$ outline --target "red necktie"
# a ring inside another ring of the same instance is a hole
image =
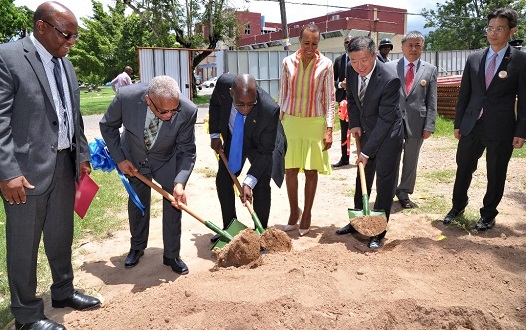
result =
[[[414,81],[414,68],[413,70],[414,65],[413,63],[409,63],[409,68],[406,74],[405,79],[405,84],[406,92],[408,95],[410,91]]]

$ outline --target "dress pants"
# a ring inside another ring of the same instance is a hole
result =
[[[129,198],[128,203],[128,208],[129,222],[131,237],[130,241],[131,249],[138,250],[146,249],[149,235],[151,195],[151,188],[138,179],[133,177],[129,181],[140,200],[145,207],[145,214],[143,216],[137,206]],[[163,226],[162,232],[163,238],[164,256],[171,259],[180,257],[181,220],[182,215],[181,210],[177,209],[170,204],[172,203],[163,197],[163,213],[162,218]],[[149,167],[140,167],[139,172],[149,179],[153,179]],[[166,191],[173,195],[173,186],[171,187],[161,187]]]
[[[413,193],[416,181],[419,155],[422,144],[424,140],[420,137],[406,137],[404,140],[403,149],[402,168],[402,172],[400,181],[396,190],[396,196],[400,199],[409,199],[409,195]]]
[[[235,204],[235,200],[239,197],[234,194],[233,182],[223,161],[220,158],[219,163],[218,172],[216,178],[216,187],[221,207],[223,223],[223,229],[226,229],[232,220],[237,218]],[[271,198],[270,175],[266,172],[261,175],[253,190],[253,204],[254,210],[258,216],[263,227],[263,228],[267,228],[271,204]],[[272,164],[267,165],[272,167]]]
[[[470,134],[461,137],[459,141],[456,155],[457,169],[453,193],[453,207],[459,210],[464,209],[468,202],[468,192],[472,179],[472,175],[477,168],[478,160],[486,149],[487,185],[486,192],[483,201],[483,206],[480,210],[481,217],[494,218],[498,215],[497,207],[501,200],[503,195],[507,173],[507,167],[513,151],[512,140],[508,139],[493,140],[486,137],[483,120],[478,120]]]
[[[341,120],[340,118],[341,136],[341,140],[340,138],[341,144],[341,160],[344,161],[349,161],[349,156],[347,153],[348,148],[347,144],[343,145],[347,140],[347,134],[349,129],[348,127],[349,123],[345,120]]]
[[[43,299],[36,297],[37,278],[36,274],[39,243],[43,232],[44,249],[49,263],[53,281],[51,288],[51,297],[56,300],[62,300],[72,295],[74,291],[73,282],[73,272],[71,260],[74,223],[73,211],[75,192],[75,178],[74,164],[70,150],[66,149],[57,153],[54,173],[49,173],[53,178],[49,188],[41,195],[27,195],[26,204],[10,205],[4,199],[4,206],[7,220],[6,227],[7,262],[9,283],[11,295],[11,311],[18,323],[31,323],[45,318]]]

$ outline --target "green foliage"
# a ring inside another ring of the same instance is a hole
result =
[[[8,42],[14,39],[25,37],[29,31],[31,31],[33,27],[33,12],[25,6],[17,7],[14,4],[14,0],[0,0],[0,11],[1,15],[0,24],[0,42]]]
[[[519,18],[519,23],[522,21],[526,11],[525,4],[523,0],[516,1],[512,0],[448,0],[443,3],[437,3],[437,9],[428,10],[424,8],[422,14],[426,20],[424,28],[435,28],[426,39],[426,43],[430,50],[446,50],[477,49],[484,48],[487,44],[486,37],[483,29],[487,24],[487,15],[496,9],[505,7],[514,9],[518,12]],[[519,24],[516,37],[524,36],[524,26]]]
[[[90,18],[81,18],[83,26],[79,26],[79,32],[82,36],[77,41],[75,46],[70,51],[69,57],[76,68],[79,81],[87,82],[91,84],[102,84],[111,80],[117,75],[122,72],[124,67],[128,65],[137,70],[138,66],[138,60],[136,55],[135,46],[149,46],[150,32],[144,28],[143,22],[134,14],[127,16],[123,15],[126,7],[121,2],[117,1],[114,7],[108,7],[107,13],[100,2],[92,0],[94,15]]]

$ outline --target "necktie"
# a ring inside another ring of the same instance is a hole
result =
[[[406,74],[405,79],[405,84],[406,92],[408,95],[410,91],[414,81],[414,68],[413,70],[414,65],[413,63],[409,63],[409,68]]]
[[[365,94],[367,86],[367,77],[361,77],[361,84],[359,92],[359,96],[360,104],[363,105],[363,101]]]
[[[159,119],[156,115],[151,121],[148,127],[145,129],[144,134],[144,138],[146,146],[148,150],[150,149],[156,136],[158,132],[159,124]]]
[[[234,174],[241,170],[242,164],[243,136],[244,130],[244,116],[236,110],[236,115],[233,129],[231,142],[230,146],[228,162],[229,162],[229,168]]]
[[[496,61],[496,59],[498,55],[498,53],[494,53],[491,58],[485,73],[485,80],[486,88],[488,88],[492,80],[495,73]],[[477,119],[480,119],[482,116],[484,111],[482,108]]]
[[[61,69],[59,61],[59,59],[55,57],[54,57],[50,60],[52,61],[54,65],[53,72],[55,80],[59,94],[61,101],[63,107],[65,107],[65,100],[63,84],[62,79]]]
[[[494,53],[491,58],[489,63],[485,74],[485,78],[486,88],[488,88],[495,73],[496,61],[497,55],[499,54],[495,53]]]

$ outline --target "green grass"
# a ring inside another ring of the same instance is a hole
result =
[[[100,188],[84,219],[81,219],[75,215],[75,224],[73,248],[77,248],[81,239],[100,240],[110,236],[113,231],[123,228],[127,222],[126,204],[127,196],[125,190],[115,170],[109,173],[98,170],[92,172],[91,176],[96,181]],[[0,206],[0,328],[4,327],[11,321],[13,317],[10,312],[10,296],[7,278],[5,242],[5,229],[6,221],[3,203]],[[38,282],[37,295],[47,295],[51,283],[51,276],[47,260],[44,253],[43,244],[41,243],[39,254],[37,269]]]
[[[113,99],[115,95],[111,87],[100,87],[100,92],[88,92],[88,90],[84,88],[81,88],[80,103],[80,107],[82,115],[86,115],[103,114],[106,110]]]
[[[199,105],[208,105],[210,101],[210,96],[212,95],[200,95],[198,96],[193,98],[193,100],[194,104]]]

